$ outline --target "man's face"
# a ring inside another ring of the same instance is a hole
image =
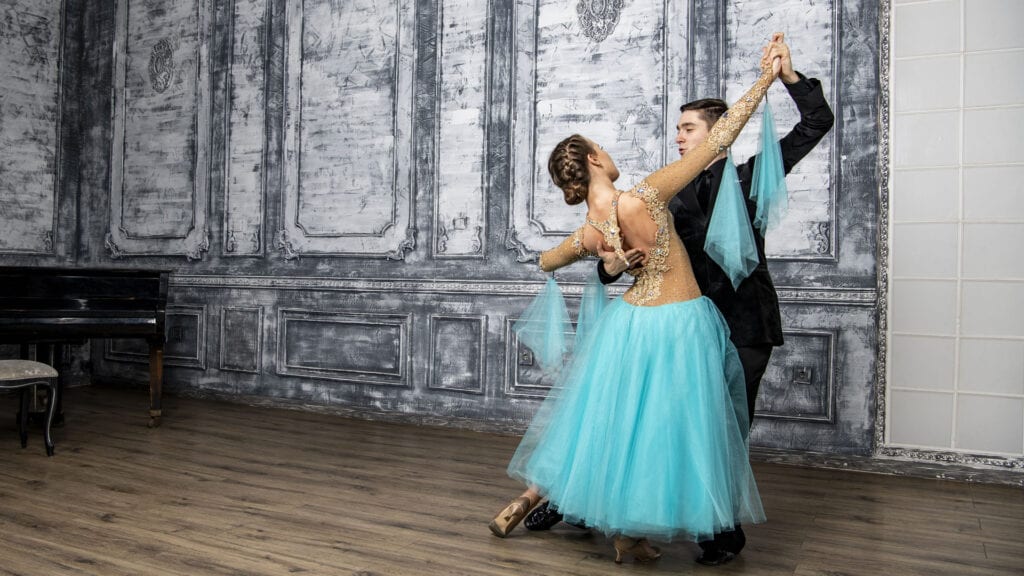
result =
[[[684,155],[698,146],[707,138],[710,129],[706,122],[702,117],[700,111],[694,110],[687,110],[682,113],[677,123],[677,134],[675,139],[680,156]]]

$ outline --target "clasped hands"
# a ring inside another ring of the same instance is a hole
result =
[[[639,268],[646,264],[647,260],[647,254],[643,249],[635,248],[628,250],[624,252],[625,260],[619,258],[613,248],[602,242],[598,248],[597,253],[598,257],[601,258],[605,272],[612,276],[617,276],[629,269]]]

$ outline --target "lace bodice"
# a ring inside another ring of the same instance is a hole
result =
[[[668,217],[667,202],[733,142],[763,97],[774,78],[769,64],[753,87],[717,121],[705,141],[682,158],[651,174],[627,193],[642,200],[649,216],[656,226],[655,237],[648,254],[648,261],[642,268],[629,272],[636,277],[634,284],[623,296],[627,302],[637,305],[657,305],[691,299],[700,295],[687,254]],[[538,262],[542,270],[551,271],[587,256],[594,255],[595,247],[588,247],[584,241],[586,225],[592,226],[601,232],[605,242],[615,250],[619,257],[625,260],[618,218],[619,200],[622,192],[617,192],[604,222],[589,220],[558,246],[541,254]]]

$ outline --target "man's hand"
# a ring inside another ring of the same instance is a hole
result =
[[[800,77],[795,71],[792,64],[790,50],[788,46],[784,41],[784,33],[778,32],[773,35],[768,48],[768,58],[772,59],[779,58],[780,62],[780,68],[778,76],[785,84],[792,84],[799,81]]]
[[[625,252],[626,262],[619,258],[611,247],[602,242],[597,251],[597,255],[601,258],[605,272],[611,276],[616,276],[628,270],[645,264],[647,259],[646,254],[642,249],[632,249]]]

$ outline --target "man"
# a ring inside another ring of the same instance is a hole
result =
[[[734,290],[728,276],[704,251],[705,240],[727,156],[724,151],[668,204],[675,227],[687,251],[699,287],[720,309],[729,327],[745,373],[749,416],[752,423],[757,392],[774,347],[783,344],[778,297],[770,276],[765,254],[764,239],[758,227],[753,225],[756,203],[746,199],[760,261],[754,271]],[[780,142],[784,170],[788,174],[797,163],[810,152],[833,126],[834,116],[824,97],[819,80],[807,78],[793,69],[789,48],[783,41],[782,33],[773,37],[772,51],[782,60],[779,76],[800,112],[800,121]],[[705,140],[714,124],[728,108],[724,101],[716,99],[701,99],[682,105],[675,139],[681,157]],[[697,562],[707,565],[718,565],[731,561],[746,543],[742,528],[737,526],[735,530],[717,534],[713,540],[699,543],[703,551]],[[533,530],[546,530],[561,520],[561,515],[544,502],[525,519],[526,528]],[[610,251],[601,253],[598,271],[603,283],[615,282],[627,266]],[[736,167],[744,197],[749,196],[755,157]],[[641,265],[645,259],[643,254],[632,251],[626,255],[631,264]]]

